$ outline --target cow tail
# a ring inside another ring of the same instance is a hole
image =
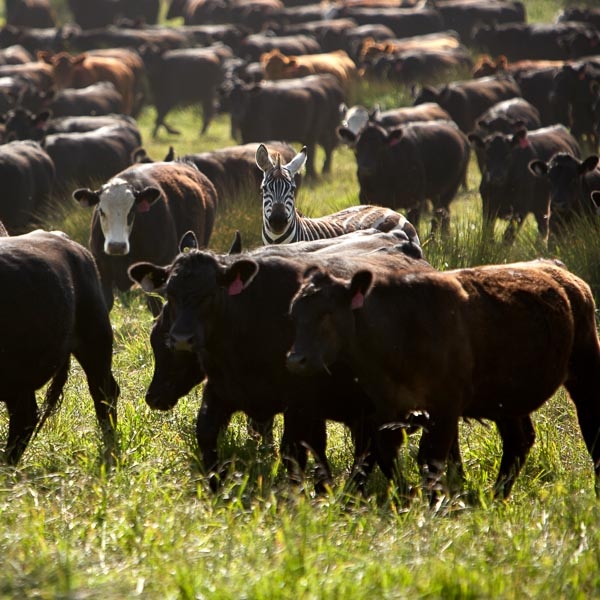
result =
[[[63,398],[63,389],[68,377],[70,366],[70,358],[68,358],[58,370],[52,379],[46,391],[45,400],[42,414],[32,436],[32,441],[36,436],[48,418],[57,411]]]

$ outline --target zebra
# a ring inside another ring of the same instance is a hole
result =
[[[335,237],[358,230],[373,229],[384,232],[396,229],[404,231],[408,241],[420,248],[420,243],[416,230],[403,215],[391,209],[373,205],[358,205],[318,218],[305,217],[295,208],[295,193],[296,189],[295,176],[304,166],[307,156],[306,145],[287,164],[281,165],[281,156],[276,152],[274,162],[265,145],[260,143],[256,151],[256,163],[263,173],[261,188],[263,203],[262,236],[264,245],[275,244],[284,244],[301,241],[309,241]]]

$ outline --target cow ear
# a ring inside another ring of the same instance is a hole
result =
[[[295,155],[284,167],[290,174],[293,177],[300,171],[305,164],[307,159],[307,149],[304,145],[300,152]]]
[[[595,212],[597,215],[600,214],[600,190],[596,190],[591,192],[591,199],[594,206]]]
[[[241,253],[242,249],[242,244],[241,235],[239,230],[236,230],[235,234],[234,239],[230,247],[228,254],[230,255],[237,254]]]
[[[337,135],[341,142],[351,146],[355,144],[357,139],[356,134],[346,127],[338,126],[336,130]]]
[[[351,309],[355,310],[363,307],[365,298],[371,288],[373,276],[370,271],[363,270],[356,273],[353,277],[349,285],[349,289],[351,300]]]
[[[185,233],[182,237],[179,244],[179,252],[183,253],[188,252],[191,250],[195,250],[199,249],[199,244],[196,236],[194,232],[190,230]]]
[[[531,173],[539,177],[544,177],[548,172],[548,165],[544,161],[537,159],[539,160],[533,160],[529,162],[528,167]]]
[[[163,157],[163,162],[173,162],[175,159],[175,155],[174,148],[173,146],[169,146],[169,148],[168,152],[164,158]]]
[[[224,271],[221,277],[221,283],[227,290],[228,295],[233,296],[238,295],[251,284],[259,269],[258,264],[250,260],[244,259],[237,261],[230,267]]]
[[[402,137],[403,133],[403,132],[402,128],[392,129],[388,134],[388,145],[393,146],[399,143]]]
[[[168,277],[169,271],[169,267],[163,267],[155,265],[151,263],[143,262],[133,264],[129,267],[128,272],[129,278],[133,281],[138,283],[146,293],[152,293],[163,287]]]
[[[597,166],[600,158],[596,155],[591,155],[584,160],[578,167],[578,171],[580,175],[593,171]]]
[[[483,148],[485,145],[483,138],[479,135],[474,133],[471,133],[467,136],[472,146],[479,148]]]
[[[529,142],[527,138],[527,129],[523,128],[519,128],[514,134],[511,143],[513,147],[517,146],[521,148],[526,148],[529,146]]]
[[[48,51],[40,50],[37,52],[37,56],[38,60],[47,64],[52,64],[52,54]]]
[[[149,186],[138,192],[134,192],[136,208],[138,212],[144,213],[149,211],[151,206],[159,199],[161,195],[161,190],[153,186]]]
[[[79,55],[73,58],[72,58],[70,62],[75,66],[82,64],[86,59],[87,57],[87,53],[83,53]]]
[[[339,114],[341,119],[343,119],[348,111],[348,107],[346,103],[342,102],[343,103],[340,103],[338,108],[339,110]]]
[[[256,151],[255,160],[258,167],[264,172],[268,171],[274,168],[274,164],[270,156],[267,148],[264,144],[260,144]]]
[[[95,205],[99,203],[100,197],[98,193],[93,191],[88,188],[81,188],[76,190],[72,193],[72,197],[78,202],[81,207],[87,208]]]

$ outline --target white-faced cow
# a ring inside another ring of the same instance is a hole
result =
[[[73,197],[83,207],[96,206],[91,223],[90,247],[98,265],[104,294],[109,310],[113,304],[113,285],[123,292],[133,285],[127,274],[127,268],[136,261],[147,260],[167,265],[177,253],[179,240],[188,229],[194,232],[202,246],[207,246],[213,227],[217,205],[217,193],[211,181],[192,164],[177,162],[158,162],[135,165],[117,174],[95,191],[83,188],[73,191]],[[156,302],[148,302],[155,315],[159,309]]]

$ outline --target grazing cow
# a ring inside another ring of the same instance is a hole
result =
[[[93,185],[99,181],[104,181],[132,164],[132,153],[140,144],[139,132],[136,127],[131,127],[129,123],[123,121],[97,128],[90,131],[59,133],[48,135],[44,138],[43,146],[53,160],[55,167],[57,184],[63,191],[78,185]]]
[[[211,182],[192,164],[176,162],[159,162],[134,165],[111,178],[96,191],[82,188],[73,191],[73,197],[83,207],[96,206],[92,217],[89,246],[97,262],[107,307],[111,309],[114,301],[113,286],[124,292],[133,285],[127,274],[127,269],[132,263],[142,260],[155,261],[159,264],[168,264],[177,253],[179,240],[186,231],[191,230],[195,233],[201,245],[207,246],[213,228],[217,205],[217,193]],[[160,307],[149,298],[149,306],[155,315]]]
[[[261,142],[266,139],[281,139],[291,142],[298,142],[306,145],[308,154],[306,169],[306,176],[310,178],[316,175],[314,164],[315,144],[321,144],[325,154],[323,173],[328,173],[331,168],[332,153],[337,144],[336,129],[339,118],[339,106],[344,99],[344,93],[338,80],[330,74],[319,74],[294,79],[250,85],[237,83],[230,92],[232,138],[241,137],[242,143]]]
[[[368,122],[372,121],[383,127],[388,129],[411,122],[422,121],[452,120],[449,114],[436,103],[431,102],[412,106],[395,108],[384,111],[380,110],[379,105],[375,105],[370,111],[363,106],[357,105],[348,108],[344,102],[340,107],[341,126],[350,129],[356,137],[366,126]]]
[[[54,188],[55,172],[53,161],[47,153],[37,142],[29,141],[14,141],[0,146],[0,179],[3,184],[3,191],[0,201],[0,219],[11,234],[22,233],[39,216]]]
[[[275,80],[295,78],[320,73],[329,73],[335,76],[346,90],[358,80],[358,73],[355,63],[344,50],[316,54],[296,55],[285,56],[278,48],[261,55],[260,60],[266,80]]]
[[[92,256],[85,248],[71,240],[61,232],[37,231],[14,237],[0,237],[0,273],[3,301],[12,310],[3,310],[0,319],[3,343],[2,360],[0,364],[1,396],[7,407],[9,423],[5,460],[10,465],[17,465],[31,438],[40,430],[46,420],[59,406],[63,389],[68,377],[71,354],[76,358],[85,373],[104,441],[104,459],[109,466],[114,460],[116,411],[119,388],[111,372],[113,333],[101,292],[97,270]],[[44,408],[39,416],[35,392],[49,381]]]
[[[226,256],[193,250],[181,253],[167,268],[142,262],[131,267],[130,276],[149,292],[166,289],[167,301],[153,328],[151,341],[155,357],[155,373],[145,398],[150,407],[164,410],[172,408],[180,397],[207,377],[196,425],[196,435],[206,471],[218,470],[217,443],[219,435],[227,426],[234,412],[242,411],[255,420],[265,422],[281,411],[285,415],[281,455],[291,472],[306,467],[308,447],[320,463],[326,481],[330,476],[325,454],[326,440],[325,418],[348,423],[354,436],[357,464],[367,451],[368,441],[363,430],[364,416],[372,409],[365,395],[344,365],[331,365],[330,374],[299,378],[285,369],[285,354],[292,341],[293,333],[288,314],[289,304],[298,287],[308,262],[320,261],[340,273],[354,272],[365,254],[372,256],[372,250],[386,247],[390,252],[377,254],[376,260],[393,264],[399,270],[414,268],[431,268],[425,261],[405,255],[402,248],[408,241],[405,232],[397,230],[386,234],[362,231],[332,239],[264,247],[242,255]],[[254,275],[251,287],[244,284],[250,274]]]
[[[64,52],[53,55],[47,52],[38,52],[38,59],[44,63],[51,65],[54,82],[59,89],[70,88],[82,88],[100,81],[108,81],[112,82],[123,98],[125,114],[131,114],[133,108],[135,95],[135,76],[131,69],[123,60],[110,56],[95,55],[84,53],[74,56]]]
[[[310,218],[302,216],[295,207],[295,195],[296,189],[295,176],[302,168],[307,160],[305,147],[287,163],[282,165],[280,154],[274,162],[266,147],[262,143],[256,150],[256,163],[264,174],[261,186],[263,202],[262,237],[264,244],[283,244],[335,237],[362,229],[375,229],[386,232],[396,228],[402,230],[420,251],[420,243],[415,229],[404,216],[393,210],[378,206],[363,205],[355,206],[318,218]]]
[[[171,135],[181,133],[165,122],[165,117],[173,107],[194,104],[201,104],[203,112],[203,121],[201,134],[205,133],[216,111],[217,89],[224,77],[223,61],[218,52],[210,48],[191,48],[171,50],[164,52],[152,47],[148,47],[140,51],[147,68],[148,79],[152,97],[157,112],[152,136],[156,137],[158,130],[162,125]]]
[[[534,262],[486,266],[443,272],[421,270],[408,273],[377,269],[360,270],[351,277],[339,278],[320,271],[310,273],[291,304],[296,336],[287,361],[294,372],[316,373],[341,360],[348,361],[375,405],[375,420],[380,426],[403,421],[416,410],[426,417],[418,455],[424,486],[431,491],[436,490],[452,444],[457,442],[459,417],[494,420],[503,442],[503,454],[495,486],[496,496],[507,498],[536,436],[530,416],[564,384],[575,405],[583,437],[593,462],[596,494],[600,493],[600,350],[595,321],[595,304],[589,285],[552,260]]]
[[[275,49],[277,49],[285,55],[316,54],[322,51],[320,45],[313,37],[301,34],[289,36],[277,36],[266,33],[257,33],[246,36],[240,43],[240,50],[238,54],[241,58],[251,61],[258,61],[262,55]]]
[[[16,27],[29,28],[50,28],[55,27],[55,23],[56,15],[48,0],[6,0],[5,6],[6,10],[6,24]]]
[[[425,85],[413,103],[417,105],[426,102],[436,102],[449,113],[462,131],[467,134],[474,130],[477,118],[488,109],[499,101],[521,96],[521,91],[515,80],[511,77],[502,76],[502,77],[489,77],[472,80],[453,82],[438,89]]]
[[[550,231],[555,234],[560,233],[565,225],[569,223],[576,215],[591,215],[596,213],[596,208],[591,196],[593,191],[600,191],[600,170],[598,166],[599,158],[595,155],[589,156],[583,161],[567,153],[557,153],[549,161],[535,160],[529,163],[529,168],[537,177],[547,178],[550,184]]]
[[[389,130],[370,121],[357,137],[351,130],[340,127],[337,132],[354,150],[357,166],[357,174],[360,187],[359,198],[361,204],[376,204],[395,209],[404,208],[409,209],[408,220],[417,226],[427,198],[433,202],[434,218],[432,222],[432,233],[441,220],[442,233],[448,231],[450,215],[449,206],[459,187],[466,179],[470,153],[469,141],[454,123],[441,121],[411,123]]]
[[[549,187],[548,182],[535,176],[527,167],[533,159],[548,161],[555,153],[563,151],[580,157],[580,149],[575,139],[563,125],[558,125],[530,131],[522,127],[511,135],[495,133],[484,138],[472,133],[469,138],[482,157],[482,176],[480,186],[484,223],[492,227],[497,218],[509,219],[509,224],[504,234],[504,240],[509,243],[513,242],[527,215],[533,212],[541,239],[547,242],[550,204]]]

